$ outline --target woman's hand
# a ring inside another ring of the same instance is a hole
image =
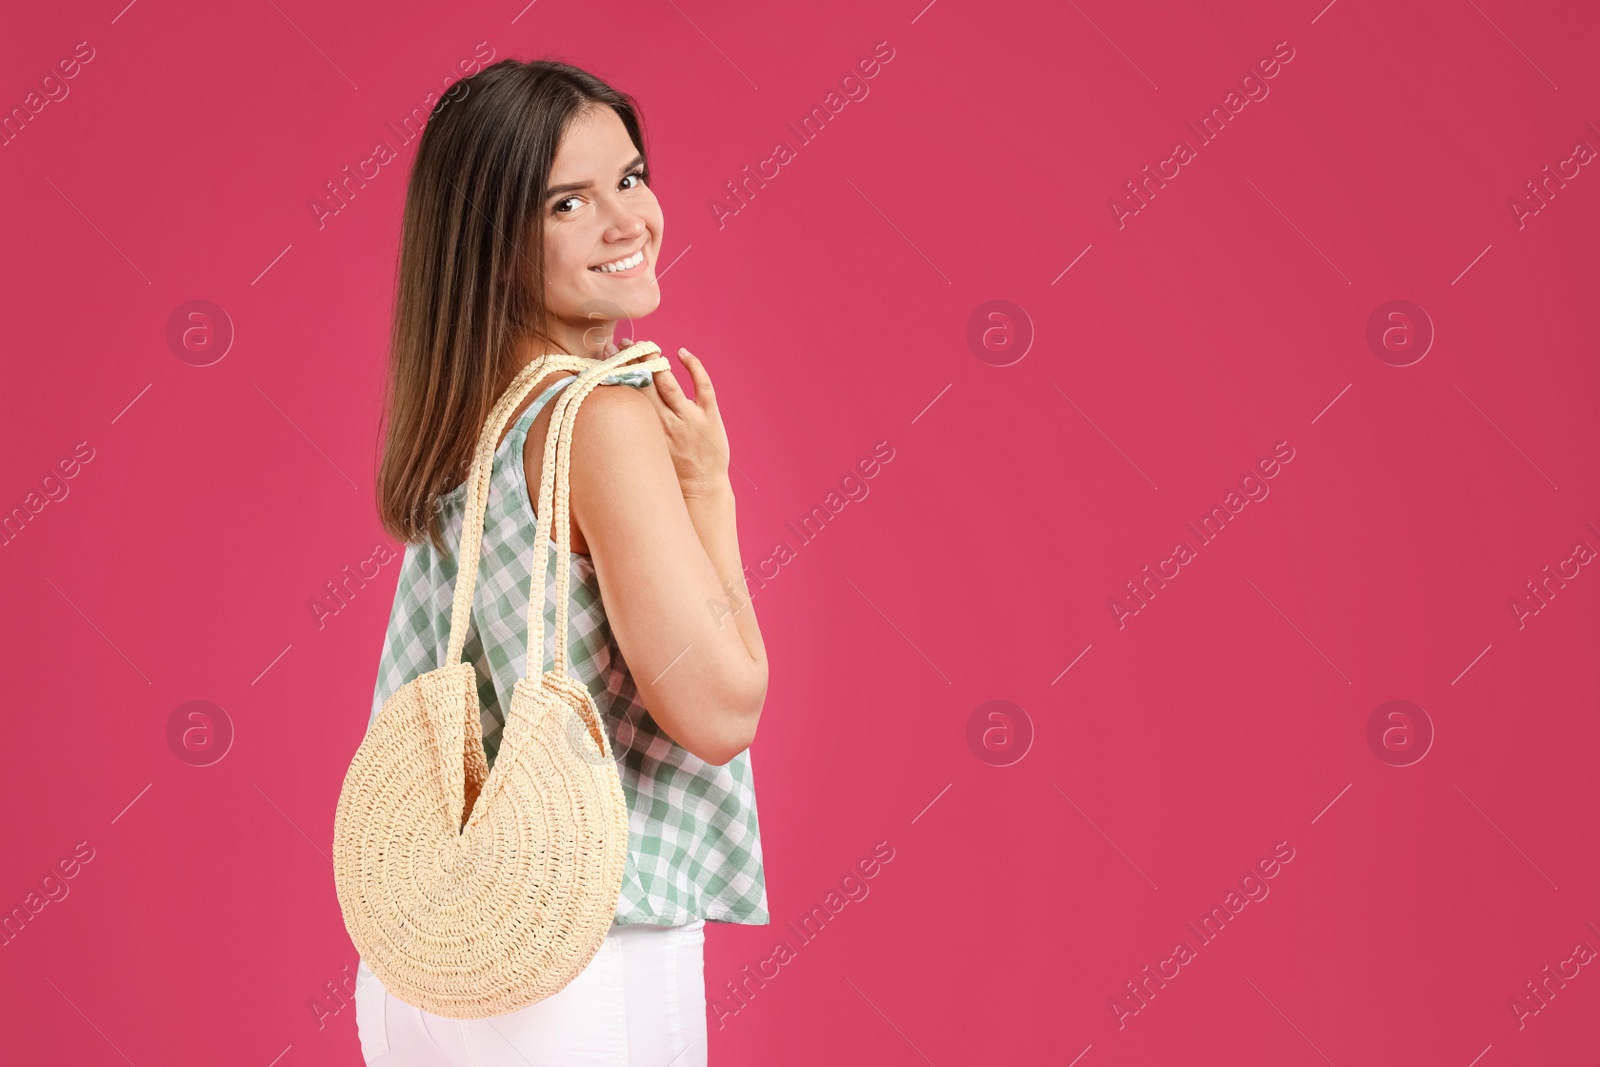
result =
[[[719,492],[729,487],[729,447],[726,432],[717,406],[713,385],[700,360],[686,349],[679,348],[679,358],[691,375],[695,388],[693,400],[686,396],[670,370],[656,372],[653,377],[655,388],[649,391],[666,435],[672,460],[683,496],[687,499]],[[622,344],[625,348],[632,342],[624,338]]]

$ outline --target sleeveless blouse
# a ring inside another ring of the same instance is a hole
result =
[[[572,552],[569,585],[568,673],[588,687],[608,731],[629,810],[629,850],[614,921],[619,924],[677,925],[699,920],[766,925],[769,916],[749,750],[719,767],[697,758],[664,733],[644,706],[606,618],[592,558]],[[528,429],[546,402],[575,378],[568,376],[552,384],[515,421],[494,455],[477,581],[463,654],[476,668],[485,753],[492,767],[513,689],[526,663],[528,602],[536,519],[526,480],[522,454]],[[382,653],[368,730],[387,699],[404,683],[443,664],[447,649],[467,486],[465,481],[439,499],[447,554],[437,553],[428,539],[406,547]],[[544,554],[545,669],[554,665],[556,546],[548,539]],[[602,382],[643,388],[652,378],[649,372],[625,368]]]

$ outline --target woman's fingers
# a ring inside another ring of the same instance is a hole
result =
[[[660,420],[665,428],[678,421],[677,416],[666,403],[660,394],[659,389],[649,389],[644,391],[655,409]]]
[[[679,359],[687,368],[695,385],[696,394],[694,402],[699,405],[714,409],[716,401],[712,383],[700,359],[685,348],[679,348]]]
[[[669,412],[680,418],[686,417],[687,413],[699,408],[715,413],[716,405],[714,386],[701,361],[686,348],[679,348],[679,359],[688,370],[695,387],[695,396],[692,401],[685,393],[670,370],[658,371],[653,374],[654,385],[653,398],[657,403],[659,413]],[[620,343],[624,349],[633,343],[631,339],[623,338]],[[608,345],[608,356],[622,349]]]
[[[685,410],[693,408],[693,403],[686,397],[669,368],[668,369],[654,372],[653,379],[655,386],[655,393],[673,414],[681,418]]]

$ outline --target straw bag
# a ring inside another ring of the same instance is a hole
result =
[[[611,929],[629,845],[627,806],[606,730],[586,685],[567,674],[570,444],[578,406],[607,374],[644,355],[637,369],[668,369],[657,345],[642,341],[601,362],[562,354],[541,356],[521,371],[492,410],[476,445],[461,541],[445,664],[404,684],[386,701],[352,759],[337,804],[332,855],[338,900],[348,933],[369,968],[395,998],[443,1018],[474,1019],[513,1012],[558,992],[587,967]],[[510,416],[542,376],[554,370],[577,370],[581,375],[560,393],[551,416],[537,506],[536,545],[530,589],[526,673],[516,682],[494,767],[487,768],[474,666],[461,660],[474,590],[494,455]],[[551,530],[557,539],[554,669],[543,673],[545,582]]]

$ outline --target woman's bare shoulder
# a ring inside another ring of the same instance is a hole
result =
[[[575,463],[582,452],[589,451],[594,459],[606,459],[616,448],[624,450],[646,448],[658,440],[665,454],[666,438],[652,400],[646,393],[653,385],[640,388],[621,384],[596,388],[582,401],[573,433]]]
[[[597,387],[581,402],[573,428],[569,474],[572,551],[589,555],[589,541],[581,526],[613,525],[617,512],[631,508],[640,519],[667,502],[660,487],[669,483],[676,491],[676,479],[664,430],[651,398],[641,388],[617,385]],[[553,399],[531,429],[524,451],[525,474],[531,497],[536,498],[551,413],[556,405]]]

